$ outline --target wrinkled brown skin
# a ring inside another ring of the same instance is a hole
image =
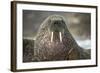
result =
[[[83,54],[85,54],[83,49],[80,47],[78,45],[68,30],[67,26],[64,20],[64,18],[58,15],[53,15],[49,17],[42,23],[37,34],[34,47],[34,54],[33,59],[37,61],[49,61],[64,60],[74,60],[85,59],[89,59],[90,57],[91,56],[87,57],[85,57],[87,56]],[[62,42],[60,42],[59,37],[59,32],[63,33],[62,34]],[[51,32],[54,32],[53,41],[52,43],[51,41]],[[73,49],[70,53],[68,52],[72,49]]]

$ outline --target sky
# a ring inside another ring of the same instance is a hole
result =
[[[59,15],[63,16],[65,18],[65,22],[68,24],[66,24],[68,29],[78,44],[79,45],[84,48],[89,49],[91,48],[91,14],[89,13],[84,13],[68,12],[62,12],[46,11],[38,11],[34,10],[36,11],[32,10],[23,10],[23,38],[26,38],[33,39],[37,32],[39,28],[39,27],[42,23],[48,16],[56,14]]]

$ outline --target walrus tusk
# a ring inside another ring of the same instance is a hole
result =
[[[51,43],[53,40],[53,32],[51,32]]]
[[[61,43],[62,41],[62,36],[61,32],[59,32],[60,40]]]

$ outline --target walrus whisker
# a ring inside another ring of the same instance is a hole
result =
[[[53,40],[53,32],[51,32],[51,43]]]
[[[59,32],[60,40],[61,43],[62,41],[62,36],[61,32]]]
[[[71,48],[68,53],[68,55],[72,52],[73,48]]]

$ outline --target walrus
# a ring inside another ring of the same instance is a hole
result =
[[[33,59],[37,61],[52,61],[67,60],[73,60],[86,59],[90,59],[90,58],[89,54],[84,51],[84,49],[79,46],[69,31],[67,27],[67,24],[64,17],[60,15],[52,15],[48,17],[44,20],[44,21],[40,26],[36,36],[35,39],[34,50],[34,54]]]

